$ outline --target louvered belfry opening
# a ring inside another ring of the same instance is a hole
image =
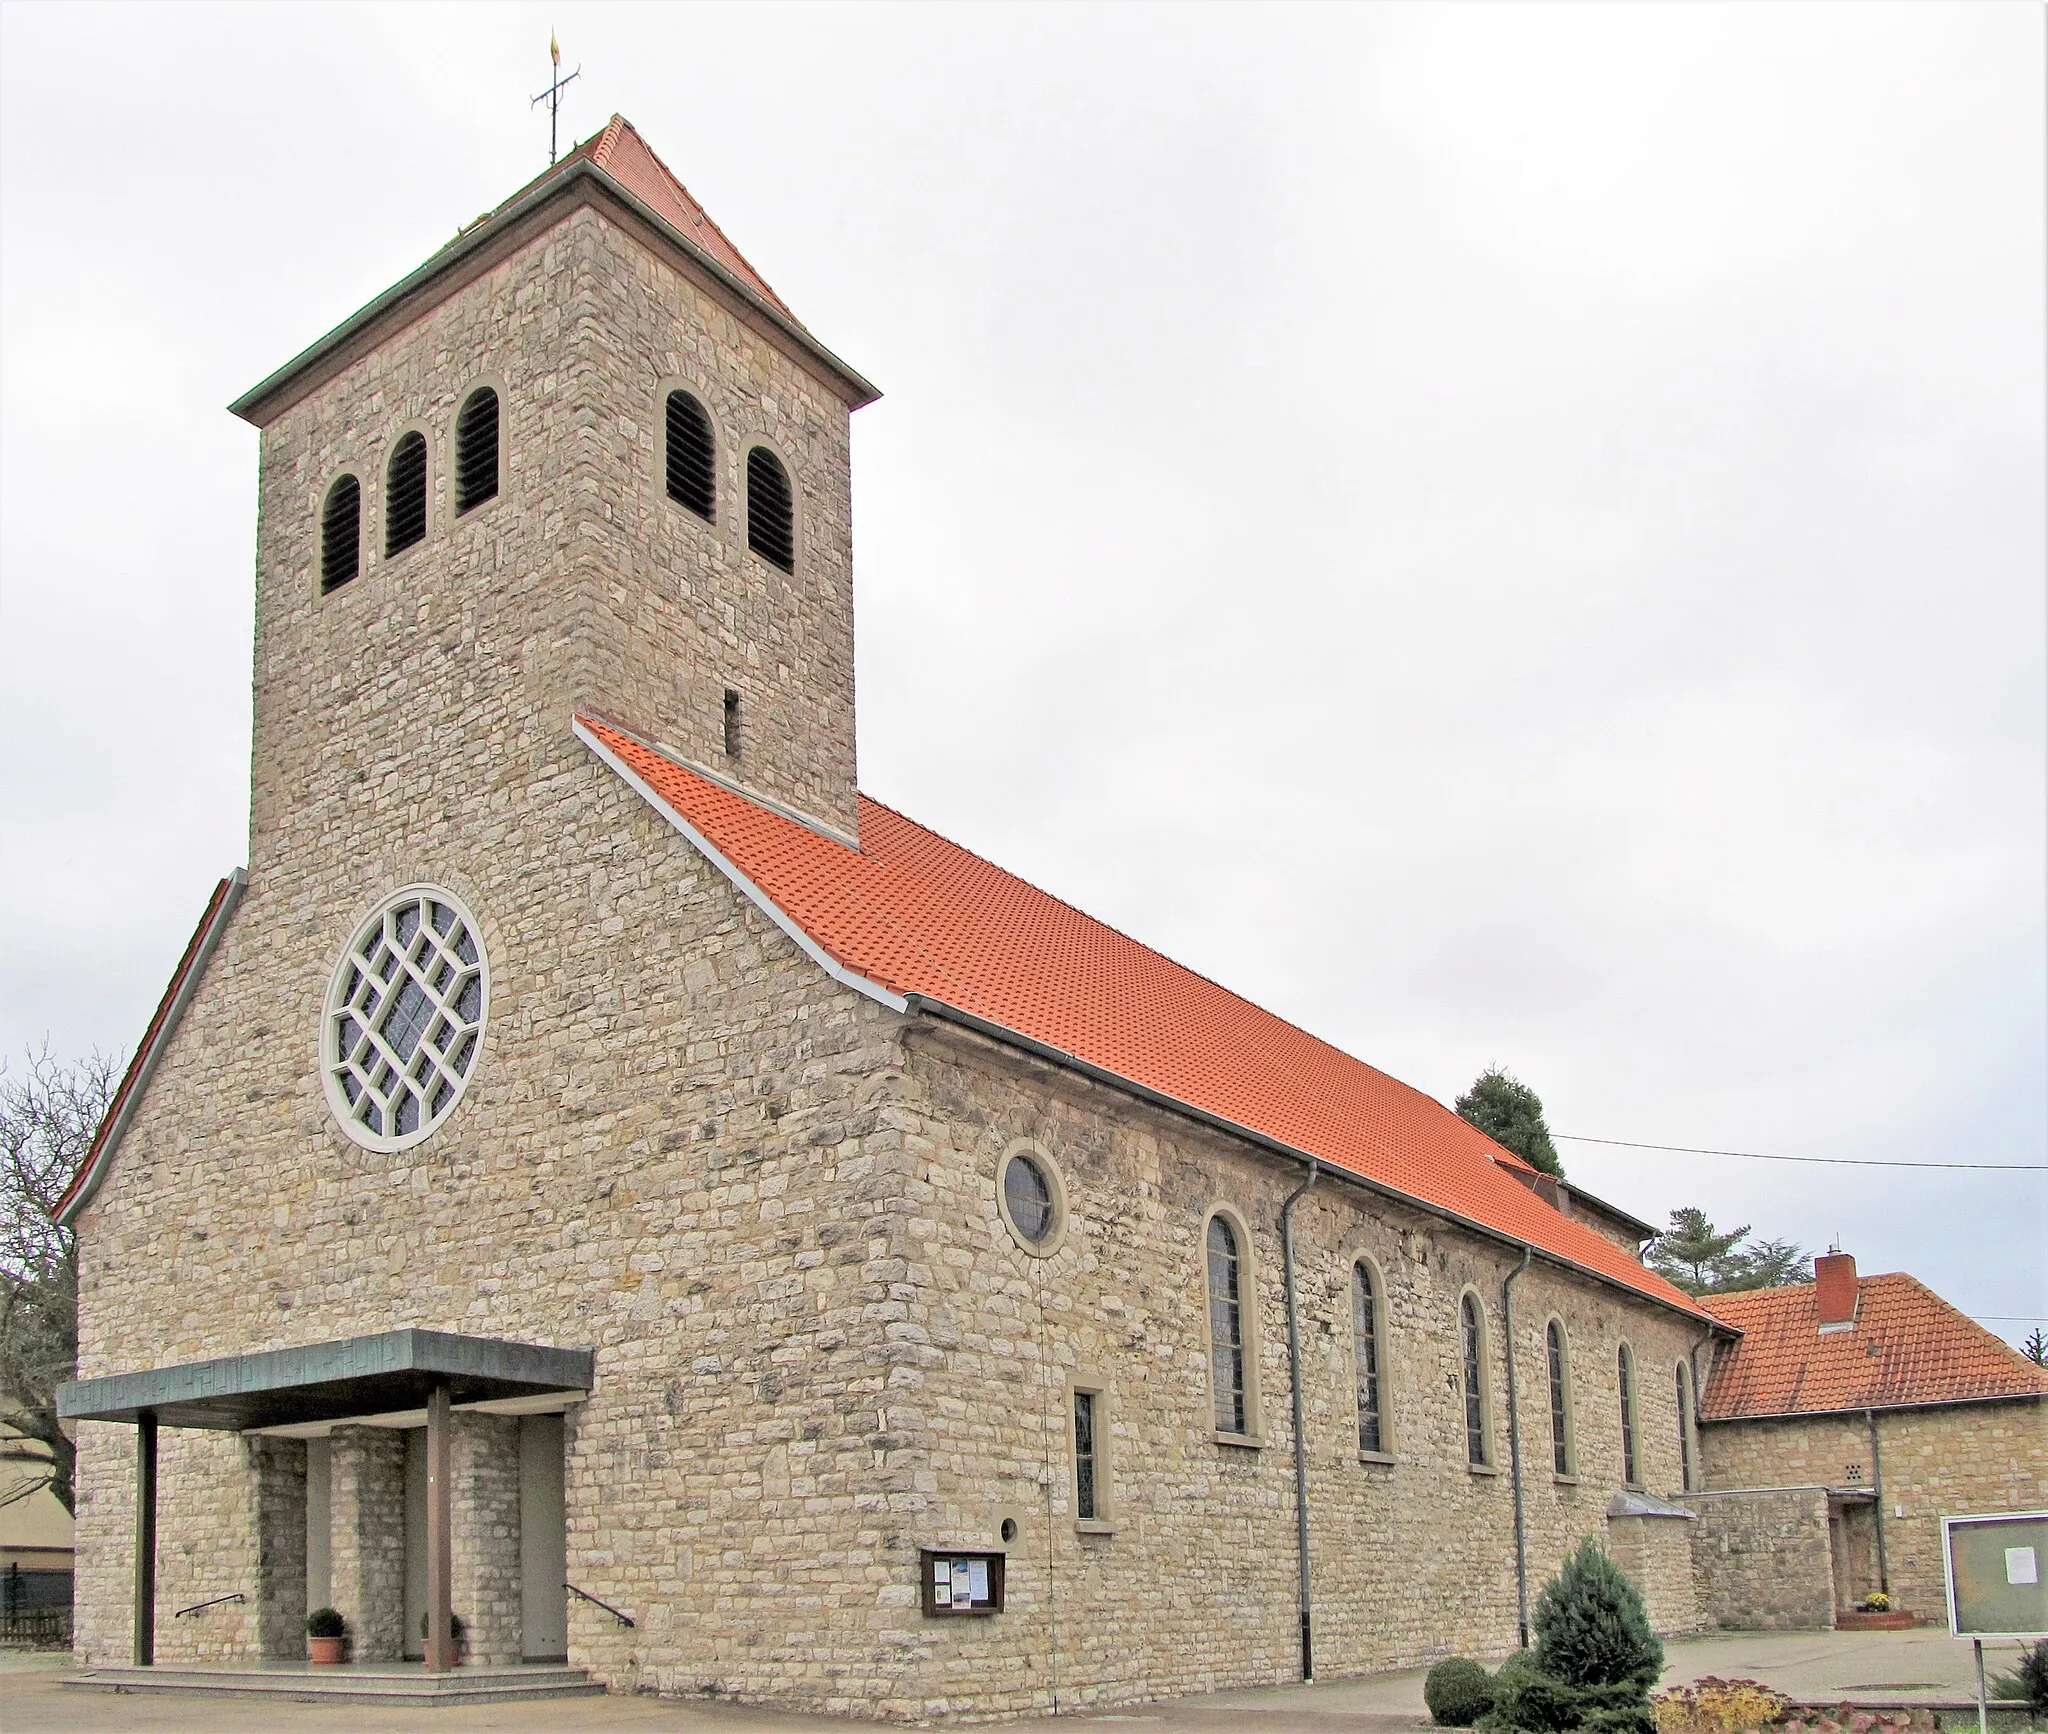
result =
[[[324,593],[355,579],[360,569],[360,485],[353,475],[343,475],[330,487],[322,512],[321,586]]]
[[[793,506],[789,480],[781,462],[771,451],[757,446],[748,453],[748,546],[785,572],[793,572]]]
[[[394,447],[387,469],[385,496],[385,556],[391,556],[425,539],[427,519],[427,446],[424,436],[416,431],[408,433]]]
[[[686,392],[672,390],[666,401],[666,487],[669,497],[707,521],[713,520],[715,497],[715,452],[710,420],[699,403]]]
[[[457,420],[457,513],[466,513],[499,493],[500,408],[497,393],[489,388],[478,388],[464,403]]]

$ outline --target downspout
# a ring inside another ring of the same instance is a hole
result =
[[[1321,1163],[1310,1156],[1307,1178],[1285,1201],[1280,1215],[1290,1374],[1295,1484],[1297,1511],[1298,1596],[1302,1679],[1313,1683],[1312,1614],[1308,1503],[1308,1475],[1304,1436],[1304,1410],[1294,1251],[1293,1216],[1296,1205],[1318,1181]]]
[[[1714,1332],[1711,1326],[1689,1346],[1686,1359],[1689,1376],[1691,1415],[1681,1416],[1681,1426],[1688,1430],[1694,1485],[1681,1490],[1687,1493],[1704,1490],[1706,1478],[1703,1437],[1699,1427],[1699,1419],[1703,1411],[1703,1393],[1698,1358],[1699,1350],[1712,1339]]]
[[[1865,1412],[1872,1457],[1872,1471],[1875,1500],[1876,1538],[1881,1591],[1890,1594],[1885,1527],[1884,1494],[1879,1433],[1874,1409],[1866,1408]]]
[[[1512,1297],[1514,1284],[1531,1266],[1534,1245],[1524,1243],[1522,1263],[1504,1279],[1502,1294],[1503,1323],[1506,1335],[1506,1361],[1509,1422],[1510,1474],[1513,1501],[1519,1647],[1527,1649],[1529,1641],[1529,1620],[1524,1489],[1519,1441],[1519,1412],[1514,1318]]]

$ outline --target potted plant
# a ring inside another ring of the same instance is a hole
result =
[[[451,1632],[454,1655],[453,1659],[454,1665],[460,1666],[464,1659],[467,1630],[465,1622],[459,1614],[451,1613]],[[429,1617],[423,1613],[421,1623],[421,1635],[423,1644],[428,1637]]]
[[[307,1620],[310,1661],[316,1665],[337,1665],[344,1661],[348,1635],[347,1623],[343,1615],[331,1607],[322,1607],[310,1613]]]

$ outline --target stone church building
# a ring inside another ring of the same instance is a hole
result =
[[[302,1657],[308,1606],[338,1607],[363,1659],[452,1661],[452,1613],[472,1665],[567,1659],[608,1684],[898,1718],[1034,1713],[1505,1650],[1565,1551],[1594,1534],[1625,1558],[1666,1630],[1698,1624],[1683,1495],[1700,1477],[1694,1398],[1723,1325],[1640,1263],[1641,1225],[1535,1173],[1442,1107],[857,793],[849,417],[878,394],[802,324],[627,124],[617,121],[236,403],[261,436],[249,866],[221,882],[64,1207],[80,1246],[77,1655],[81,1663]]]

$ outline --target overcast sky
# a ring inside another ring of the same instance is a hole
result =
[[[2048,1159],[2044,680],[2043,11],[2035,5],[1549,6],[1415,7],[5,6],[0,31],[0,1046],[126,1050],[137,1038],[216,876],[245,859],[256,435],[222,407],[544,166],[548,30],[562,35],[570,138],[625,112],[812,329],[888,394],[854,420],[861,767],[867,791],[1445,1101],[1496,1060],[1539,1089],[1559,1132],[1818,1157],[2039,1164]],[[2016,1340],[2048,1306],[2048,1175],[1825,1168],[1564,1144],[1572,1178],[1653,1221],[1680,1205],[1913,1274]]]

